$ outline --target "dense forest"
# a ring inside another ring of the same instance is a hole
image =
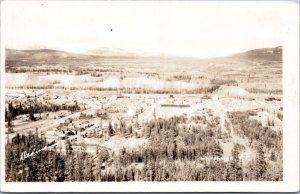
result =
[[[275,132],[267,127],[262,127],[259,122],[249,119],[248,115],[252,112],[230,112],[226,124],[227,132],[221,132],[220,127],[220,118],[212,116],[209,120],[204,116],[195,116],[188,119],[183,116],[175,116],[169,119],[155,119],[146,123],[142,130],[142,137],[149,140],[147,144],[133,149],[123,148],[117,153],[113,152],[105,147],[97,146],[96,154],[87,153],[86,145],[82,144],[79,149],[73,147],[71,142],[66,138],[63,151],[55,142],[48,142],[44,137],[40,135],[37,129],[35,134],[22,135],[18,134],[14,137],[7,137],[6,148],[6,181],[13,181],[129,181],[252,181],[256,180],[273,181],[282,181],[282,132]],[[235,142],[229,159],[223,158],[223,150],[219,142],[229,142],[233,132],[244,138],[249,138],[251,148],[255,154],[255,160],[243,160],[240,156],[245,147]],[[121,133],[125,134],[132,133],[132,127],[126,127],[124,123],[120,123],[119,130],[111,130],[111,136]],[[187,123],[191,121],[204,124],[191,127]],[[114,127],[109,125],[110,130]]]
[[[34,114],[39,113],[52,112],[56,112],[62,110],[68,110],[73,112],[76,111],[80,110],[80,106],[76,103],[73,105],[65,105],[51,104],[31,103],[33,102],[25,103],[21,103],[14,105],[10,102],[7,108],[5,108],[5,121],[8,122],[8,126],[10,127],[13,119],[14,120],[18,115],[28,114],[30,120],[34,121],[38,118],[35,118]],[[29,106],[27,105],[25,104],[29,104]]]
[[[136,88],[124,87],[120,88],[112,87],[105,87],[105,88],[97,86],[70,86],[72,87],[64,86],[56,86],[52,84],[47,84],[49,85],[37,86],[34,85],[30,86],[24,86],[12,87],[6,86],[7,89],[17,89],[15,88],[22,89],[43,90],[49,89],[76,90],[83,90],[104,91],[119,91],[123,93],[132,94],[181,94],[185,93],[188,94],[211,93],[219,89],[220,85],[215,85],[199,87],[194,89],[185,88],[187,89],[171,88],[158,89],[150,88],[141,88],[143,87]]]

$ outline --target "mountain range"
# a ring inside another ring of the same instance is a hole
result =
[[[208,60],[192,57],[182,57],[167,55],[158,55],[140,52],[129,52],[122,49],[102,48],[94,50],[91,50],[81,54],[67,52],[58,50],[48,49],[40,49],[22,50],[12,49],[6,48],[5,52],[6,56],[6,61],[32,61],[36,62],[40,61],[45,62],[45,61],[52,62],[58,62],[67,60],[70,61],[83,61],[107,59],[132,59],[147,58],[152,60],[171,59],[189,60],[193,59],[204,60]],[[236,60],[246,61],[255,60],[280,61],[282,61],[282,45],[274,48],[262,48],[234,54],[224,57],[220,57],[210,58],[210,60],[217,60],[215,61],[223,60],[227,61]]]

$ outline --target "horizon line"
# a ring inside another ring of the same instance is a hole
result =
[[[104,56],[124,56],[125,58],[127,51],[128,56],[147,57],[168,57],[189,58],[195,58],[206,59],[211,58],[228,57],[236,54],[243,53],[255,50],[264,49],[273,49],[283,47],[282,45],[277,45],[279,46],[269,47],[258,47],[246,50],[237,51],[222,55],[214,55],[203,57],[204,56],[188,55],[179,55],[174,53],[160,52],[152,52],[144,51],[137,49],[126,49],[118,47],[108,47],[106,46],[88,49],[84,49],[80,52],[69,51],[68,49],[57,48],[44,46],[30,46],[26,48],[19,48],[5,47],[5,51],[6,49],[13,50],[25,51],[44,50],[49,50],[68,53],[71,54],[75,54],[93,56],[101,56],[100,53],[91,53],[94,51],[105,49],[109,52],[112,48],[111,53],[114,54],[114,49],[117,50],[124,52],[123,54],[117,55],[119,54],[113,55],[101,55]]]

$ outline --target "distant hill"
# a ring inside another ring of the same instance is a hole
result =
[[[224,82],[225,79],[231,83],[247,84],[244,87],[249,87],[252,92],[259,91],[257,92],[266,91],[266,83],[271,83],[272,92],[281,92],[282,76],[282,46],[272,48],[262,48],[234,54],[225,57],[205,58],[207,59],[192,57],[182,57],[166,55],[156,55],[147,53],[130,51],[119,49],[103,48],[86,52],[87,53],[78,54],[62,51],[50,49],[20,50],[6,49],[6,56],[5,71],[11,73],[34,72],[77,73],[81,74],[89,74],[106,78],[113,74],[118,75],[120,71],[129,76],[146,76],[150,78],[171,80],[175,80],[173,74],[183,77],[190,75],[193,79],[206,84],[213,83],[213,81]]]
[[[50,49],[38,49],[26,50],[6,49],[6,60],[41,60],[54,59],[79,58],[88,58],[89,56],[82,54],[74,54],[63,51],[56,50]]]
[[[150,66],[161,64],[169,65],[182,64],[186,64],[203,65],[211,63],[222,63],[224,64],[229,63],[244,64],[255,61],[256,62],[271,62],[273,61],[282,63],[282,47],[280,46],[275,48],[266,48],[251,50],[246,52],[234,54],[226,57],[220,57],[204,59],[192,57],[180,57],[168,55],[156,55],[152,53],[145,53],[138,51],[127,51],[122,49],[102,48],[85,52],[87,53],[78,54],[62,51],[50,49],[38,49],[26,50],[6,49],[6,67],[22,65],[36,65],[48,63],[49,64],[81,65],[89,63],[98,64],[112,65],[116,64],[120,65],[143,64],[145,67],[147,63]]]
[[[241,53],[231,55],[230,58],[240,59],[247,60],[258,60],[277,61],[282,61],[282,46],[277,46],[279,47],[271,48],[266,48],[256,49]]]
[[[86,53],[78,54],[71,53],[63,51],[50,49],[42,49],[20,50],[6,48],[6,60],[21,60],[26,59],[30,60],[37,59],[41,60],[49,58],[63,59],[65,58],[82,59],[86,59],[90,57],[94,58],[101,57],[159,57],[172,58],[177,56],[153,54],[145,53],[137,51],[127,51],[123,49],[113,48],[101,48],[87,51]],[[211,59],[223,59],[227,58],[230,59],[238,59],[247,60],[260,59],[272,61],[282,61],[282,45],[274,48],[264,48],[256,49],[240,53],[233,54],[226,57],[217,57]],[[176,58],[186,59],[190,58],[197,59],[194,57],[178,57]]]

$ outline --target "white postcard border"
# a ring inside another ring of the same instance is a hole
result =
[[[284,115],[283,126],[283,181],[281,182],[191,182],[78,182],[48,183],[13,183],[5,182],[5,154],[4,145],[5,139],[4,122],[4,117],[5,95],[4,91],[5,75],[5,47],[4,49],[5,39],[3,29],[4,26],[1,26],[1,112],[1,191],[6,192],[87,192],[94,192],[98,191],[107,192],[137,192],[141,191],[146,192],[200,192],[252,192],[277,192],[281,191],[290,192],[294,192],[299,191],[299,3],[291,1],[284,2],[290,5],[290,15],[285,19],[289,23],[283,46],[283,108]],[[272,4],[271,0],[264,3]],[[3,6],[1,6],[1,14],[3,13]],[[1,24],[3,20],[3,14],[1,16]],[[222,0],[218,3],[222,4]]]

